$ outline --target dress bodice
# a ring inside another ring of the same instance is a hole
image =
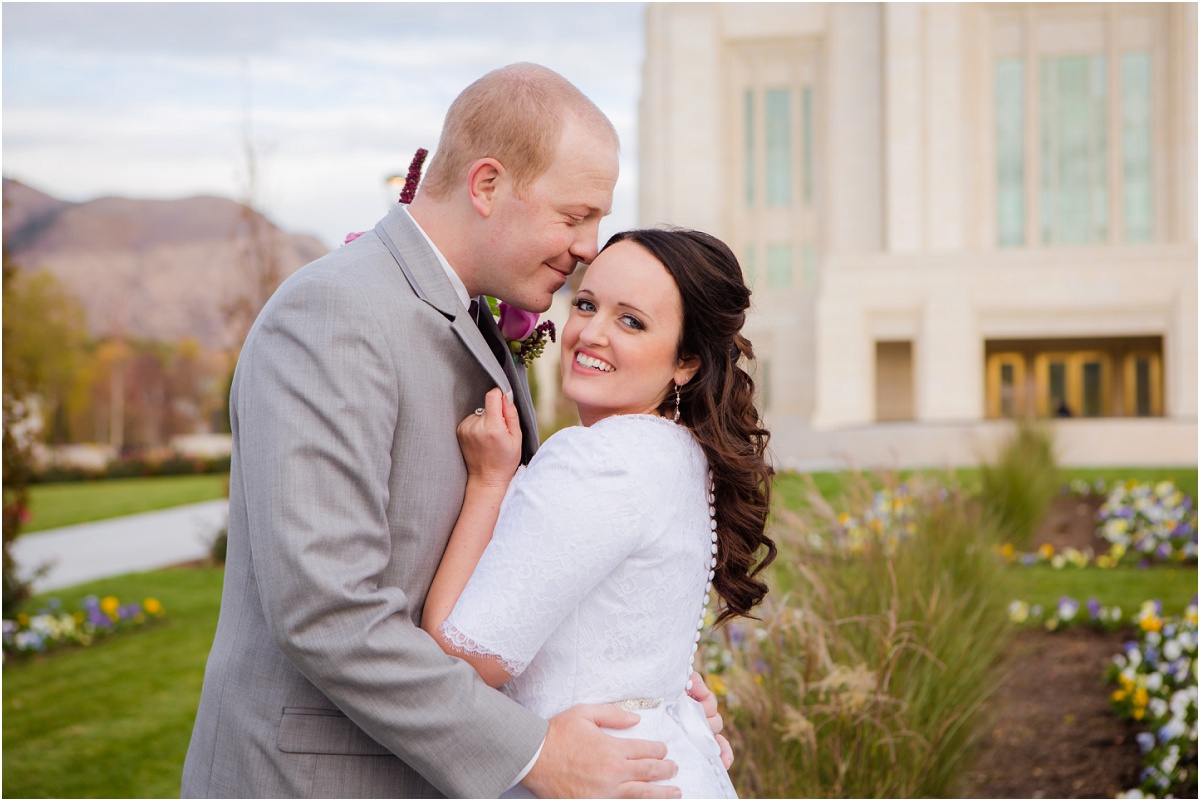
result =
[[[459,648],[501,658],[515,676],[502,691],[546,718],[578,703],[600,703],[639,698],[673,698],[683,692],[689,676],[712,563],[708,463],[688,428],[649,414],[609,417],[589,427],[566,428],[552,436],[514,479],[503,504],[493,538],[443,629]]]

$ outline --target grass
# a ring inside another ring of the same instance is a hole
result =
[[[88,648],[79,648],[8,662],[3,668],[3,784],[5,797],[178,797],[181,773],[201,689],[204,667],[217,622],[223,572],[217,569],[140,573],[91,583],[55,593],[70,609],[87,594],[115,595],[123,601],[155,597],[163,603],[168,619],[146,630],[117,635]],[[38,609],[37,598],[27,608]]]
[[[1023,549],[1029,545],[1061,485],[1061,478],[1054,457],[1052,436],[1045,430],[1030,423],[1022,423],[994,461],[979,466],[980,498],[989,516],[998,522],[1003,539]]]
[[[30,519],[21,529],[26,534],[67,525],[102,520],[225,497],[228,476],[223,474],[196,475],[105,480],[90,482],[72,482],[32,485],[30,489]]]
[[[1197,498],[1197,478],[1198,472],[1196,467],[1148,468],[1144,467],[1126,468],[1064,468],[1060,470],[1065,482],[1080,479],[1091,482],[1102,478],[1110,488],[1117,481],[1136,480],[1140,482],[1156,483],[1165,480],[1173,481],[1179,489],[1194,500]]]
[[[737,759],[732,770],[735,786],[747,797],[936,797],[948,795],[975,735],[975,712],[994,682],[990,671],[1010,631],[1004,611],[1010,596],[1003,567],[993,551],[1000,540],[994,521],[981,517],[979,505],[954,492],[942,498],[934,481],[913,487],[918,522],[910,539],[903,540],[893,555],[876,540],[846,556],[812,551],[807,534],[832,528],[839,506],[862,510],[886,476],[839,477],[832,485],[833,503],[807,498],[797,513],[778,509],[774,535],[782,553],[770,572],[774,595],[750,630],[728,653],[726,704]],[[726,659],[706,652],[705,659]]]
[[[1012,566],[1009,570],[1009,580],[1013,599],[1039,604],[1048,609],[1052,608],[1062,596],[1069,596],[1082,603],[1094,597],[1104,606],[1120,606],[1126,619],[1138,610],[1144,601],[1161,600],[1165,615],[1180,615],[1197,593],[1197,567],[1155,567],[1140,569],[1134,566],[1122,566],[1111,569],[1090,568],[1057,570],[1045,565],[1028,567]]]

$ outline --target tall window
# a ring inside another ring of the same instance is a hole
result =
[[[1040,114],[1041,166],[1040,199],[1042,244],[1084,244],[1108,241],[1108,209],[1106,68],[1104,56],[1065,56],[1041,59],[1040,68]]]
[[[793,249],[791,244],[776,244],[767,245],[767,287],[783,289],[792,287],[793,257]]]
[[[1133,52],[1124,54],[1121,61],[1122,103],[1121,107],[1124,233],[1126,242],[1146,242],[1151,240],[1153,218],[1151,142],[1151,60],[1149,52]]]
[[[810,206],[812,202],[813,188],[812,174],[813,154],[812,86],[804,86],[801,91],[802,161],[802,198],[805,205]]]
[[[743,158],[744,192],[745,206],[750,207],[754,206],[755,188],[755,136],[754,113],[754,92],[747,89],[744,93],[743,108],[743,124],[744,128],[743,143]]]
[[[1024,174],[1025,164],[1024,141],[1024,65],[1020,59],[1006,58],[997,60],[995,74],[997,159],[997,219],[998,239],[1001,246],[1022,245],[1025,239],[1025,187]]]
[[[1164,47],[1165,11],[1158,5],[1148,7],[1081,4],[1069,7],[1033,4],[1016,9],[1003,7],[993,12],[991,77],[994,148],[994,207],[995,240],[998,246],[1068,246],[1118,242],[1137,243],[1155,240],[1156,223],[1155,150],[1155,49]]]
[[[821,43],[815,39],[800,37],[740,41],[730,45],[727,118],[730,147],[729,164],[736,165],[726,202],[731,218],[731,243],[743,257],[743,268],[748,281],[757,281],[757,288],[769,293],[808,290],[816,285],[820,260],[818,211],[820,206],[821,143],[819,78],[821,61]]]
[[[766,200],[769,207],[786,207],[792,204],[792,97],[790,89],[768,89],[765,94],[766,116]]]

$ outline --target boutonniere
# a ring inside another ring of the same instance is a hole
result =
[[[488,296],[489,307],[497,320],[497,324],[506,341],[516,363],[527,367],[544,352],[547,342],[556,342],[556,328],[553,321],[548,320],[538,323],[539,317],[538,313],[531,313]]]

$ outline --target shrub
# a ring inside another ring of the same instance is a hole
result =
[[[124,457],[111,461],[105,469],[99,472],[78,467],[51,466],[34,475],[31,479],[33,483],[59,483],[110,479],[205,474],[228,472],[230,468],[230,457],[186,457],[174,454],[165,458]]]
[[[1052,437],[1047,431],[1030,422],[1020,422],[1010,440],[1003,446],[992,463],[985,462],[980,465],[981,500],[989,517],[996,521],[1003,539],[1026,550],[1032,542],[1036,528],[1043,519],[1061,483],[1054,454]]]

